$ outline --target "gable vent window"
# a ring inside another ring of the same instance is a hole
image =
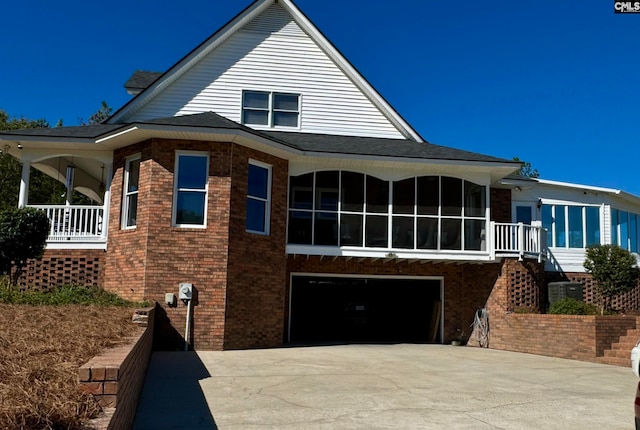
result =
[[[242,123],[249,125],[260,125],[270,127],[299,127],[300,97],[301,96],[297,94],[268,92],[248,91],[243,91],[242,119]]]

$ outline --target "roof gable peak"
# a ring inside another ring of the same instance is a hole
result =
[[[116,112],[106,122],[111,124],[129,121],[135,114],[157,97],[166,89],[228,39],[272,6],[277,5],[285,10],[293,20],[304,32],[341,71],[384,117],[405,137],[419,141],[424,140],[393,108],[353,66],[300,10],[291,0],[256,0],[188,54]]]

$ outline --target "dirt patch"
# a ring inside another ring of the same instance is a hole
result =
[[[141,328],[131,323],[133,310],[129,308],[69,305],[49,306],[11,305],[0,304],[0,429],[81,429],[88,419],[96,416],[101,410],[90,395],[80,393],[78,389],[77,369],[91,358],[107,349],[128,342],[126,338],[140,332]]]

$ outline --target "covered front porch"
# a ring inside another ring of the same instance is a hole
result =
[[[110,192],[112,173],[112,151],[90,151],[67,153],[54,152],[43,150],[28,150],[20,148],[20,160],[22,164],[22,172],[19,192],[18,207],[31,207],[45,212],[50,221],[50,228],[47,244],[48,249],[68,248],[73,249],[106,249],[108,226]],[[36,169],[64,184],[64,194],[52,196],[53,204],[32,204],[29,200],[29,187],[32,168]]]

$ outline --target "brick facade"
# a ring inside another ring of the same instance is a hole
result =
[[[285,264],[285,237],[287,182],[288,169],[286,161],[229,143],[153,139],[115,152],[107,259],[104,288],[132,300],[153,300],[163,304],[158,312],[157,346],[162,349],[182,348],[187,308],[180,300],[175,307],[164,305],[165,293],[176,293],[180,282],[193,283],[195,291],[190,344],[195,348],[213,350],[281,345],[282,340]],[[210,153],[206,228],[172,228],[172,201],[176,150],[206,151]],[[271,235],[250,234],[245,231],[245,220],[248,162],[250,158],[273,165]],[[141,156],[136,229],[121,229],[121,206],[125,159],[138,152]]]
[[[231,211],[229,225],[229,240],[224,345],[225,349],[280,346],[283,342],[286,274],[286,234],[288,179],[288,165],[286,161],[236,145],[233,152],[233,162],[231,200]],[[269,235],[264,235],[246,232],[246,208],[249,159],[257,160],[272,166],[272,195]]]
[[[508,223],[512,222],[511,193],[511,189],[505,189],[491,188],[490,193],[491,221]]]

